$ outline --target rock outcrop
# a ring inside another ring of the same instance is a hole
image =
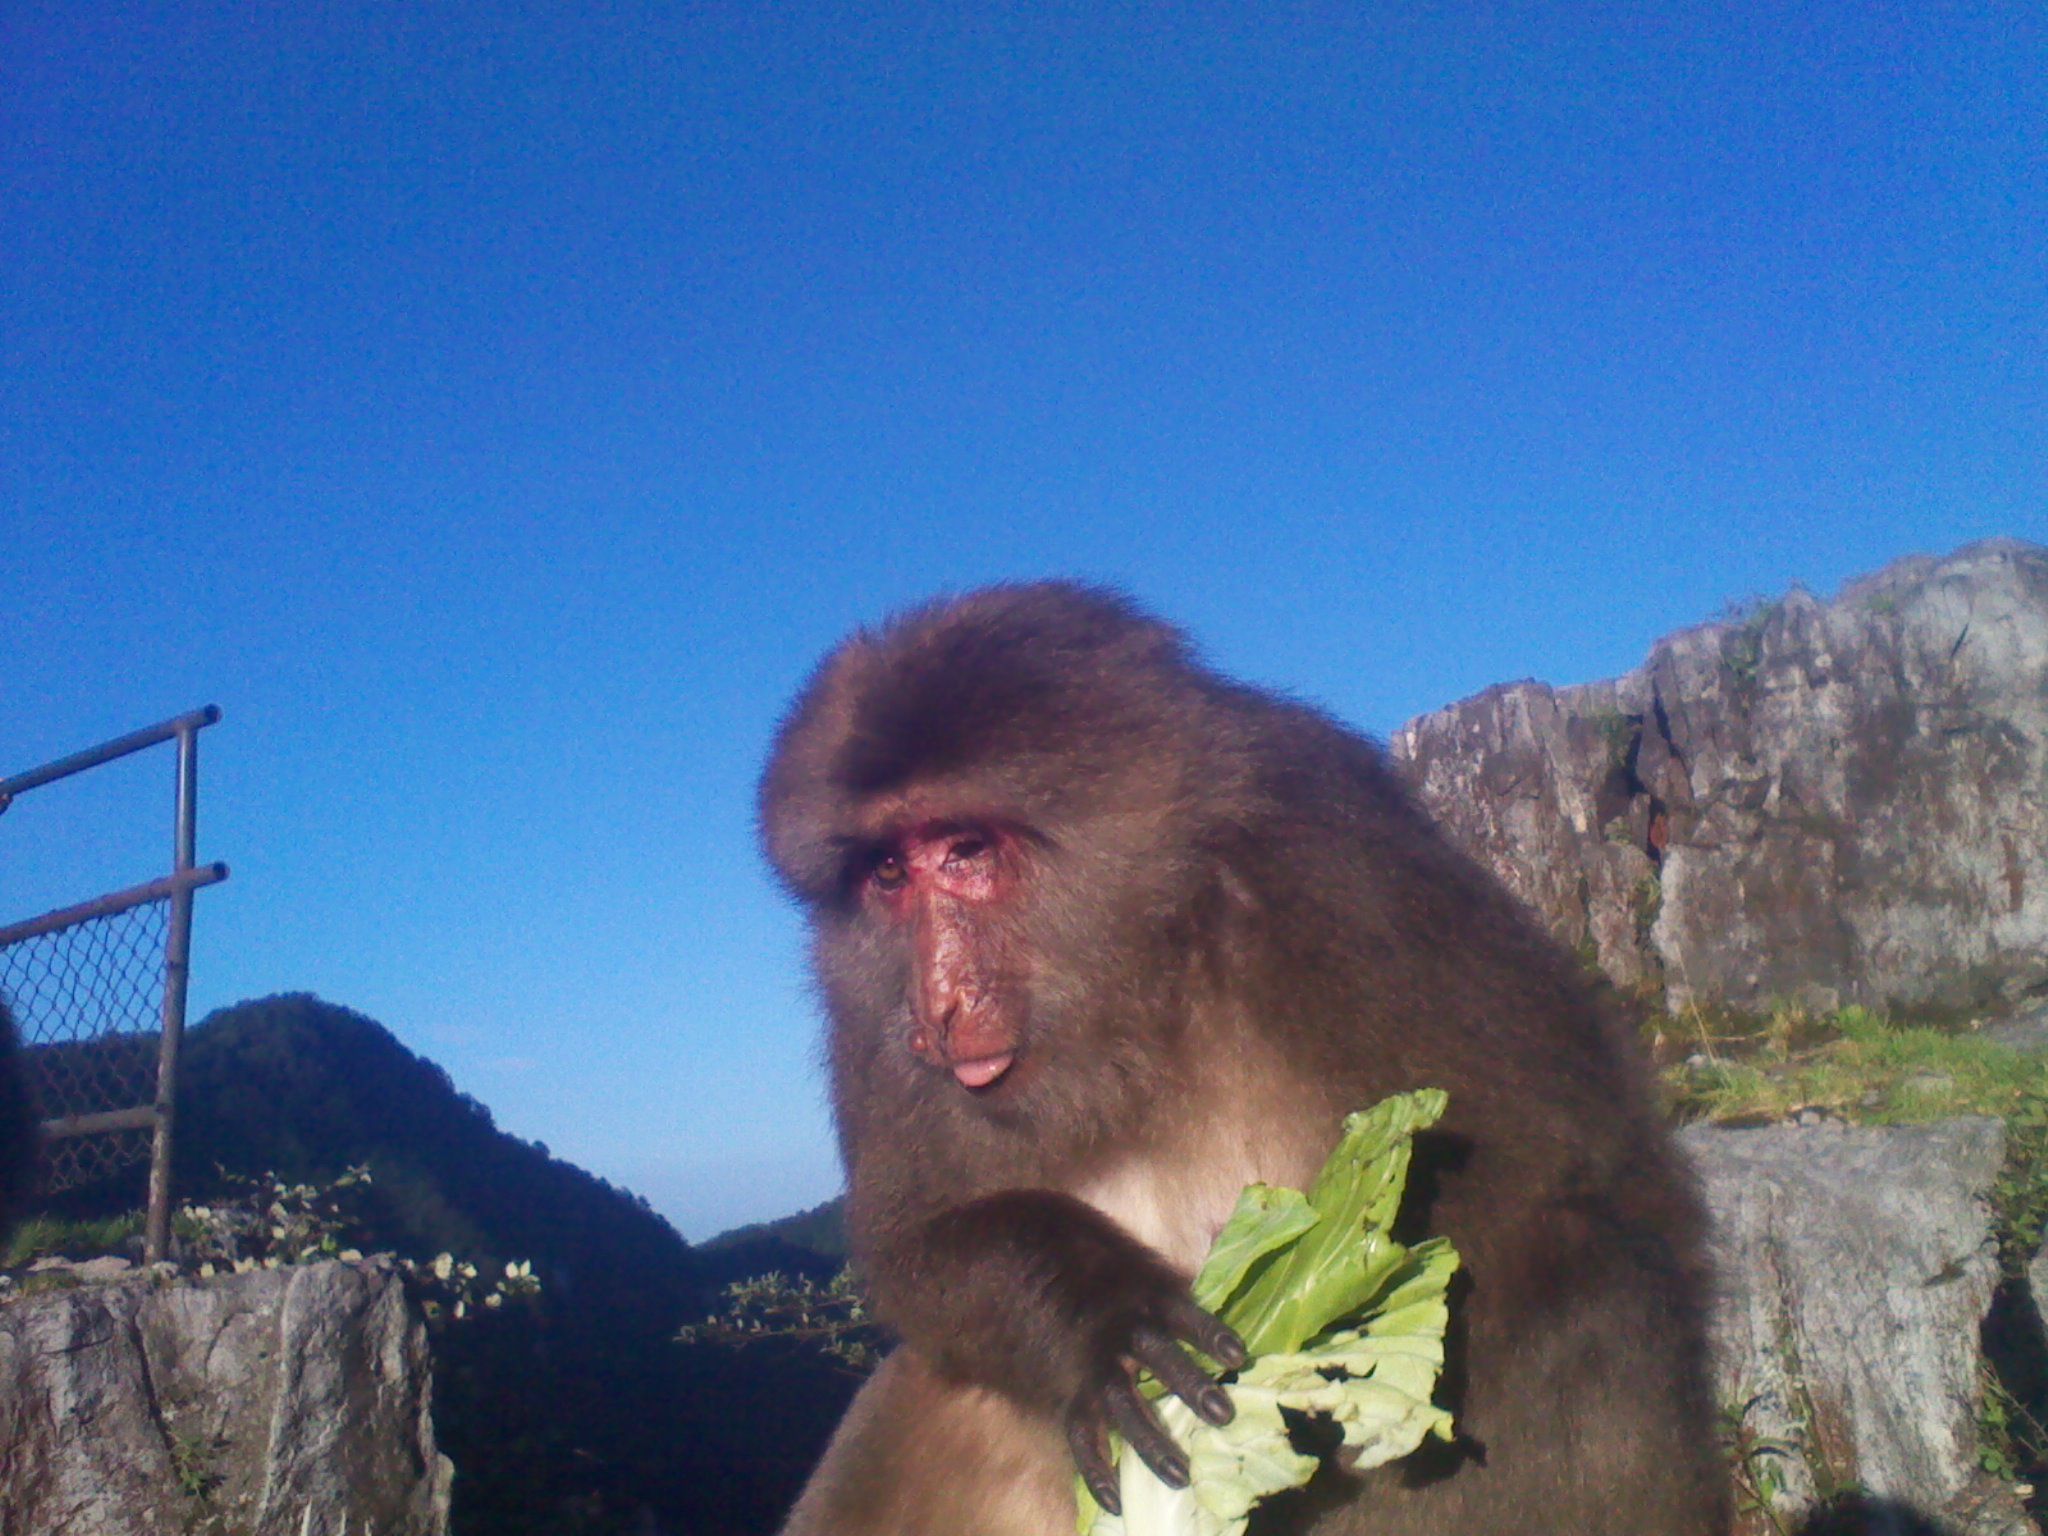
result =
[[[39,1277],[59,1288],[0,1306],[0,1467],[6,1470],[0,1536],[181,1536],[196,1531],[245,1536],[446,1536],[452,1471],[432,1441],[427,1336],[394,1270],[372,1263],[323,1263],[195,1281],[145,1272],[114,1276],[83,1268]]]
[[[2048,996],[2048,548],[2005,538],[1972,545],[1942,559],[1905,559],[1821,602],[1802,590],[1659,642],[1643,667],[1617,680],[1561,689],[1530,681],[1498,687],[1404,726],[1391,745],[1433,815],[1553,929],[1623,988],[1675,1010],[1695,1002],[1759,1011],[1781,1003],[2003,1014]]]
[[[1714,1329],[1718,1393],[1750,1437],[1752,1489],[1777,1489],[1780,1516],[1793,1515],[1843,1489],[1970,1532],[2031,1531],[2009,1489],[1982,1475],[1977,1464],[1977,1414],[1983,1365],[1978,1342],[2000,1273],[1984,1197],[2000,1170],[2005,1128],[1995,1119],[1966,1119],[1919,1127],[1779,1126],[1756,1129],[1692,1128],[1680,1137],[1698,1170],[1715,1222],[1714,1254],[1720,1285]]]

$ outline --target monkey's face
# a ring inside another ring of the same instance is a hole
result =
[[[913,1056],[949,1074],[970,1093],[989,1090],[1014,1068],[1030,1019],[1028,975],[1016,950],[1016,902],[1027,876],[1017,834],[991,823],[918,825],[889,840],[866,858],[861,900],[871,921],[891,933],[907,961],[904,1045]]]
[[[1119,884],[1106,864],[1114,837],[1076,835],[1058,840],[1017,819],[987,812],[922,815],[915,810],[882,816],[847,840],[843,896],[817,916],[817,961],[834,1024],[834,1068],[867,1091],[881,1088],[889,1099],[941,1100],[978,1118],[1028,1121],[1042,1131],[1046,1114],[1064,1106],[1099,1114],[1097,1100],[1130,1086],[1132,1063],[1120,1041],[1158,1037],[1146,1016],[1163,1001],[1158,969],[1128,963],[1143,941],[1133,936],[1153,920],[1140,903],[1114,899]],[[1154,985],[1140,990],[1123,982],[1148,968]]]

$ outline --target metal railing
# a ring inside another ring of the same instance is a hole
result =
[[[0,781],[0,814],[21,794],[170,740],[178,743],[173,871],[162,878],[0,928],[0,992],[11,999],[45,1142],[44,1187],[53,1191],[95,1180],[148,1155],[150,1167],[144,1253],[151,1263],[165,1256],[169,1235],[171,1159],[190,958],[193,892],[227,878],[227,865],[196,863],[197,732],[221,719],[218,708],[210,705]]]

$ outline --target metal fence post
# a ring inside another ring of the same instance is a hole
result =
[[[163,1021],[155,1099],[155,1117],[145,1233],[145,1262],[156,1263],[167,1257],[170,1231],[171,1175],[181,1040],[186,1008],[194,887],[181,881],[172,896],[167,937]],[[178,751],[174,875],[193,869],[196,849],[197,723],[187,720],[177,730]]]

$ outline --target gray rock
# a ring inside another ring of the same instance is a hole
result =
[[[1614,681],[1560,689],[1531,681],[1503,686],[1409,723],[1391,743],[1427,806],[1457,842],[1491,868],[1568,944],[1598,963],[1617,985],[1677,1009],[1695,1001],[1759,1010],[1785,1001],[1828,1009],[1845,1003],[2006,1013],[2035,1004],[2048,982],[2048,548],[2004,538],[1972,545],[1944,559],[1905,559],[1823,603],[1799,589],[1740,618],[1684,631],[1659,642],[1642,668]]]
[[[2037,1054],[2048,1052],[2048,1004],[2023,1011],[1985,1031],[1986,1038],[2024,1052]]]
[[[1784,1448],[1785,1510],[1794,1513],[1827,1489],[1851,1486],[1977,1530],[2016,1511],[2008,1492],[1989,1487],[1975,1465],[1980,1330],[1997,1280],[1996,1250],[1983,1202],[2003,1158],[2004,1126],[1992,1119],[1967,1119],[1907,1128],[1818,1127],[1694,1128],[1681,1133],[1713,1213],[1720,1282],[1714,1329],[1717,1387],[1725,1405],[1747,1406],[1750,1431]]]
[[[2040,1536],[2041,1528],[2028,1513],[2020,1495],[2011,1487],[2001,1484],[1987,1488],[1981,1497],[1966,1497],[1957,1501],[1950,1512],[1947,1522],[1959,1536]],[[1907,1527],[1899,1536],[1917,1536],[1912,1527]]]
[[[0,1308],[0,1467],[7,1468],[7,1499],[0,1506],[0,1536],[173,1536],[200,1528],[231,1536],[445,1536],[452,1468],[434,1447],[429,1415],[430,1375],[425,1332],[394,1271],[374,1263],[325,1263],[207,1280],[103,1285],[32,1297]]]

